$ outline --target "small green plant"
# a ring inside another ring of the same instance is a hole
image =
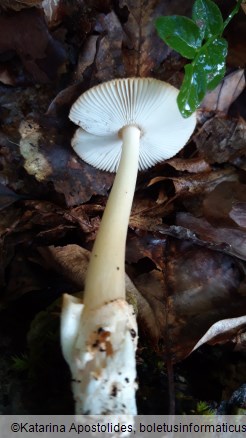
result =
[[[199,415],[215,415],[215,410],[211,408],[207,402],[203,401],[199,401],[197,404],[196,410],[196,414]]]
[[[239,0],[237,4],[225,21],[224,21],[218,6],[211,0],[196,0],[193,6],[192,13],[192,19],[182,16],[175,15],[173,16],[159,17],[155,23],[157,31],[160,37],[168,45],[179,53],[184,57],[193,61],[185,65],[185,75],[177,100],[178,106],[183,117],[189,117],[198,107],[207,91],[213,90],[220,82],[225,74],[227,50],[227,42],[222,36],[223,31],[233,17],[238,11],[243,0]]]
[[[26,371],[29,369],[29,359],[27,354],[22,354],[20,355],[12,356],[12,363],[11,367],[13,370],[18,372],[18,373]]]

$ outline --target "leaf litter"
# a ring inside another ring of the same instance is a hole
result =
[[[89,255],[114,176],[92,168],[78,158],[69,145],[75,128],[68,119],[68,112],[71,105],[82,92],[96,84],[116,77],[135,76],[153,76],[179,86],[182,80],[184,61],[160,41],[152,24],[156,16],[176,13],[190,15],[191,5],[183,2],[137,1],[107,2],[103,5],[95,0],[81,3],[62,0],[50,2],[22,2],[25,7],[20,12],[16,2],[11,2],[10,19],[4,10],[0,16],[2,37],[0,47],[0,79],[1,83],[0,112],[0,152],[1,174],[0,206],[2,213],[0,228],[1,280],[1,308],[11,308],[14,302],[48,292],[48,305],[64,292],[61,282],[65,281],[69,292],[82,292]],[[243,56],[241,46],[234,45],[229,59],[235,70],[227,75],[217,89],[207,95],[199,111],[197,132],[179,155],[139,175],[130,224],[126,255],[127,287],[129,300],[137,307],[141,332],[139,358],[141,364],[141,344],[144,338],[161,357],[174,363],[182,361],[201,343],[232,342],[243,333],[246,304],[245,289],[245,180],[246,160],[245,120],[241,101],[245,88],[245,81],[241,64],[234,61]],[[29,34],[23,39],[23,29],[31,21],[40,24],[40,32],[32,40]],[[46,298],[38,309],[45,309],[47,302]],[[3,8],[10,8],[7,1]],[[12,30],[16,26],[16,36]]]

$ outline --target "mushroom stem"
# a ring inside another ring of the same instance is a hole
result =
[[[85,283],[84,300],[85,309],[91,310],[99,307],[107,302],[120,298],[125,299],[125,246],[129,220],[135,188],[138,168],[140,137],[140,129],[134,125],[127,125],[121,131],[122,140],[123,140],[121,157],[118,170],[107,203],[92,252]]]

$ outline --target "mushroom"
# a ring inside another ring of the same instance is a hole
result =
[[[64,298],[61,321],[61,341],[64,356],[70,367],[73,378],[73,390],[76,403],[76,413],[107,414],[130,414],[134,416],[137,412],[135,399],[136,383],[135,353],[137,345],[137,325],[133,307],[127,303],[125,293],[125,247],[129,220],[135,188],[138,169],[143,170],[157,163],[173,156],[184,146],[195,128],[196,120],[195,114],[185,119],[180,114],[176,101],[178,90],[169,84],[152,78],[129,78],[112,80],[94,87],[82,94],[72,106],[69,117],[73,122],[81,127],[76,132],[72,141],[72,145],[77,154],[86,162],[104,171],[117,172],[93,248],[86,277],[83,302],[66,294]]]

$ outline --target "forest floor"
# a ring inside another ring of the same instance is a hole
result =
[[[61,297],[64,292],[74,294],[83,290],[84,276],[88,261],[88,252],[92,248],[114,175],[91,167],[80,159],[71,148],[71,139],[76,128],[68,118],[69,109],[80,94],[98,83],[112,79],[132,76],[151,77],[166,81],[179,88],[182,82],[186,60],[166,46],[156,33],[153,20],[161,15],[190,15],[193,1],[139,0],[88,0],[14,1],[3,0],[0,12],[0,265],[0,413],[5,414],[71,414],[74,408],[70,385],[70,373],[61,353],[59,339]],[[246,36],[245,15],[242,9],[228,27],[225,36],[229,44],[226,76],[219,86],[205,97],[197,114],[197,127],[189,142],[178,155],[139,174],[129,226],[126,254],[126,271],[141,302],[138,312],[139,340],[137,355],[139,389],[137,393],[138,413],[143,414],[168,414],[175,399],[175,413],[246,413],[245,325],[246,319],[246,97],[244,68],[246,64],[245,40]],[[228,6],[218,1],[224,16],[228,15]]]

